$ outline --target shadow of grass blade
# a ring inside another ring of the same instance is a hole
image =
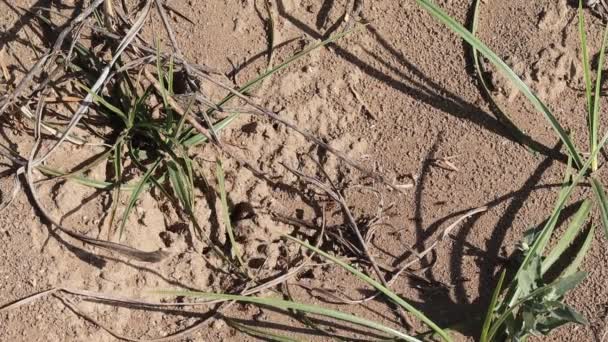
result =
[[[464,27],[444,12],[430,0],[415,0],[419,5],[430,14],[458,35],[483,55],[498,68],[498,70],[514,84],[528,99],[531,103],[547,120],[558,136],[562,141],[573,158],[578,169],[584,165],[580,154],[567,133],[555,117],[547,107],[513,71],[491,50]]]
[[[365,27],[365,24],[362,24],[357,27],[334,35],[320,42],[310,45],[300,52],[294,55],[283,62],[261,74],[243,85],[239,90],[239,92],[244,93],[251,89],[255,85],[270,76],[287,67],[293,63],[317,49],[335,42],[340,39],[350,34],[358,31]],[[236,96],[231,93],[219,102],[217,106],[221,106]],[[209,114],[213,113],[214,109],[208,109]]]
[[[317,253],[325,258],[330,260],[356,276],[363,281],[371,285],[395,303],[403,308],[422,321],[440,336],[444,341],[452,341],[452,340],[448,333],[443,330],[435,323],[427,317],[420,311],[415,308],[393,292],[378,282],[339,259],[307,243],[290,236],[286,236],[284,237],[299,244],[304,247]]]
[[[400,331],[382,324],[339,311],[325,308],[319,306],[311,305],[279,299],[223,294],[194,292],[192,291],[158,291],[159,294],[167,295],[191,297],[202,298],[209,300],[214,300],[235,301],[243,303],[248,303],[270,307],[283,310],[292,310],[319,315],[336,319],[344,322],[348,322],[356,325],[370,328],[387,334],[392,337],[402,339],[406,341],[417,342],[421,342],[421,340],[410,336]]]
[[[268,39],[267,47],[268,51],[267,62],[269,68],[272,64],[275,41],[275,21],[272,8],[271,0],[263,0],[265,9],[268,17],[267,23],[268,27],[267,31]]]
[[[480,342],[487,342],[488,340],[489,329],[490,329],[494,316],[495,311],[503,284],[506,274],[506,270],[502,270],[499,280],[496,286],[492,296],[486,317],[483,324],[481,333]]]
[[[240,93],[245,93],[264,80],[269,77],[292,64],[298,60],[306,56],[315,50],[333,43],[346,36],[354,33],[367,26],[364,24],[361,25],[332,36],[318,43],[313,44],[307,47],[303,50],[254,78],[246,83],[238,89]],[[187,146],[191,146],[206,141],[206,139],[200,134],[192,134],[193,130],[189,130],[187,135],[183,137]],[[229,94],[216,104],[218,108],[235,98],[235,94]],[[240,115],[240,113],[235,113],[222,121],[224,123],[223,128]],[[209,116],[216,110],[212,108],[206,111]],[[215,130],[218,131],[220,128]]]
[[[484,72],[479,55],[479,51],[472,46],[472,55],[478,80],[481,85],[487,99],[491,107],[494,107],[497,119],[505,125],[510,130],[517,142],[527,147],[533,151],[539,151],[536,145],[532,142],[530,137],[526,135],[527,134],[517,127],[506,112],[495,100],[489,85],[484,76]],[[477,35],[480,7],[483,0],[476,0],[472,22],[471,35],[476,36]]]
[[[243,324],[236,322],[235,320],[224,318],[227,324],[228,325],[241,332],[257,338],[263,339],[264,341],[283,342],[299,342],[298,340],[290,338],[289,337],[272,333]]]

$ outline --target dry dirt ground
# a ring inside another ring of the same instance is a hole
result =
[[[485,310],[498,275],[525,230],[544,221],[551,211],[565,167],[557,148],[557,141],[546,121],[500,78],[494,76],[495,96],[522,129],[548,149],[534,155],[519,145],[495,118],[476,81],[468,47],[409,0],[365,1],[362,15],[370,25],[330,46],[318,50],[274,76],[255,91],[255,100],[314,133],[332,146],[399,183],[415,185],[401,195],[371,181],[289,129],[260,117],[242,116],[221,134],[223,142],[269,177],[262,179],[230,159],[224,160],[230,204],[250,203],[257,216],[239,221],[237,232],[244,259],[264,277],[285,271],[285,258],[294,249],[280,239],[281,234],[310,230],[271,219],[275,214],[318,225],[324,209],[328,214],[328,232],[343,230],[343,216],[282,167],[282,163],[319,177],[320,172],[309,156],[319,159],[328,176],[347,190],[347,200],[357,217],[375,217],[381,195],[386,210],[383,224],[376,226],[370,244],[373,254],[385,265],[396,267],[412,259],[412,250],[422,251],[455,219],[472,208],[488,206],[488,210],[453,230],[432,254],[394,284],[393,289],[443,326],[472,321]],[[145,193],[130,216],[124,242],[143,250],[164,249],[171,255],[158,264],[141,263],[81,243],[61,234],[52,234],[52,227],[41,221],[27,194],[23,193],[0,216],[0,303],[7,303],[39,291],[59,286],[151,300],[159,299],[154,290],[185,289],[209,292],[227,291],[235,281],[221,271],[222,262],[190,245],[185,222],[156,193]],[[584,97],[575,6],[564,0],[487,0],[482,3],[479,36],[517,71],[573,133],[579,146],[586,146]],[[172,14],[172,24],[187,59],[214,67],[240,85],[266,68],[267,34],[262,0],[173,0],[170,7],[192,19],[192,23]],[[0,315],[0,341],[116,341],[116,337],[76,313],[55,297],[50,297]],[[43,30],[35,16],[22,15],[21,8],[48,7],[67,13],[82,7],[81,0],[0,0],[0,40],[11,75],[18,80],[39,55],[31,46],[48,46],[56,33]],[[275,0],[275,62],[280,61],[322,38],[343,13],[346,0]],[[565,326],[544,340],[567,341],[599,341],[605,333],[608,303],[606,238],[600,228],[583,266],[590,276],[567,300],[591,322],[588,326]],[[143,340],[170,335],[196,324],[207,312],[184,314],[172,310],[140,309],[85,301],[74,303],[80,311],[122,335]],[[106,236],[110,194],[69,182],[44,182],[39,187],[44,206],[67,226],[93,237]],[[312,288],[338,289],[355,300],[370,291],[336,266],[319,266],[289,280],[289,291],[297,301],[321,304],[395,326],[399,317],[381,300],[360,305],[340,305]],[[223,315],[242,323],[253,323],[304,340],[330,340],[290,316],[271,310],[236,304],[223,311]],[[226,238],[218,223],[219,200],[198,187],[196,212],[208,235],[223,244]],[[179,341],[252,341],[257,339],[239,332],[219,319],[210,319],[197,331]],[[32,145],[31,124],[13,114],[2,117],[1,140],[25,153]],[[67,169],[100,150],[67,146],[47,163]],[[437,0],[440,6],[462,23],[471,24],[473,0]],[[204,173],[213,179],[215,164],[208,146],[192,150]],[[0,190],[3,200],[11,194],[13,169],[8,160],[2,160]],[[597,53],[603,23],[588,13],[590,52]],[[145,39],[168,42],[156,16],[144,29]],[[355,334],[347,328],[330,330],[353,339],[373,340],[374,335]],[[462,331],[461,340],[475,340],[476,326]],[[105,165],[90,172],[89,176],[106,180]],[[51,13],[48,18],[61,24],[61,16]],[[440,163],[446,157],[455,168]],[[331,327],[335,324],[321,320],[318,324]]]

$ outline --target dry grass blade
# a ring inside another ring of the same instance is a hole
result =
[[[166,96],[168,103],[175,112],[181,116],[185,117],[186,121],[209,141],[213,141],[210,138],[209,131],[202,126],[196,119],[193,115],[185,111],[171,96]],[[144,74],[146,78],[154,87],[158,93],[162,93],[164,91],[157,78],[152,75],[148,70],[144,70]]]
[[[332,199],[339,203],[348,220],[349,223],[357,239],[372,267],[377,277],[384,286],[388,287],[389,285],[369,249],[366,242],[361,233],[357,223],[352,214],[343,196],[334,188],[314,178],[308,176],[283,164],[283,166],[291,172],[327,193]],[[398,309],[400,317],[404,324],[411,326],[413,326],[409,319],[401,308]]]
[[[5,49],[6,45],[4,45],[0,50],[0,68],[2,72],[2,74],[6,82],[10,82],[10,74],[6,65],[6,60]]]
[[[16,173],[13,177],[13,189],[10,193],[10,195],[7,200],[3,198],[3,200],[0,204],[0,213],[1,213],[7,208],[8,208],[15,199],[19,193],[21,189],[20,180],[19,182],[19,177]]]
[[[161,17],[161,19],[166,30],[172,45],[175,51],[178,55],[179,57],[183,57],[183,54],[182,54],[176,39],[175,36],[174,32],[169,23],[166,12],[162,5],[160,0],[154,0],[155,2],[156,7]]]
[[[401,191],[401,189],[396,187],[391,183],[385,180],[383,176],[367,169],[367,168],[354,161],[342,152],[330,146],[314,135],[306,130],[301,128],[273,112],[255,103],[242,93],[206,75],[200,74],[199,75],[217,85],[245,102],[261,114],[268,117],[274,121],[278,122],[295,131],[318,146],[330,152],[351,166],[363,173],[367,176],[371,177],[396,190]]]
[[[38,300],[46,297],[61,290],[57,288],[52,288],[54,289],[45,290],[31,295],[17,300],[7,304],[0,307],[0,313],[7,312],[5,311],[16,309],[22,306],[30,304]]]
[[[48,125],[44,123],[41,123],[42,128],[43,128],[52,135],[58,138],[62,136],[63,132]],[[80,145],[81,146],[87,144],[83,139],[77,137],[72,134],[67,136],[66,140],[76,145]],[[34,115],[27,106],[20,107],[20,112],[27,118],[31,120],[35,120]]]
[[[349,85],[349,88],[352,93],[355,97],[355,98],[360,104],[365,113],[374,120],[378,120],[378,119],[377,115],[373,113],[370,109],[370,107],[367,103],[362,97],[354,88],[352,85]]]
[[[461,216],[455,221],[443,230],[442,232],[432,244],[419,254],[414,251],[415,259],[407,263],[395,271],[391,278],[387,282],[386,287],[390,288],[402,274],[415,264],[423,259],[432,251],[437,247],[439,243],[443,241],[450,233],[454,229],[462,222],[467,219],[483,212],[487,211],[488,207],[479,207],[481,208],[472,209]],[[377,292],[374,294],[366,297],[362,299],[354,300],[346,298],[344,295],[339,295],[330,292],[325,289],[311,289],[320,292],[334,299],[344,303],[356,305],[365,303],[374,299],[382,292]]]
[[[159,338],[139,339],[129,337],[119,333],[85,313],[70,299],[65,295],[70,295],[103,302],[109,302],[117,304],[153,306],[178,306],[176,305],[154,305],[158,303],[148,303],[141,301],[132,300],[114,296],[85,291],[66,288],[53,288],[48,290],[42,291],[0,307],[0,313],[18,308],[49,296],[57,298],[78,316],[101,328],[114,337],[120,340],[135,342],[166,342],[184,339],[198,330],[202,328],[209,318],[204,319],[183,330],[173,334]]]
[[[113,30],[113,22],[115,17],[115,13],[114,6],[112,2],[114,0],[106,0],[104,3],[104,8],[103,6],[104,12],[104,23],[107,29],[111,31]]]
[[[0,103],[0,117],[12,103],[16,99],[20,96],[22,91],[26,88],[33,78],[47,65],[52,63],[58,55],[67,36],[75,27],[87,19],[105,0],[95,0],[91,5],[82,11],[82,13],[72,20],[62,31],[58,36],[52,48],[43,56],[37,62],[17,85],[12,93],[6,96]]]
[[[152,0],[147,0],[138,18],[122,40],[114,53],[112,60],[104,67],[100,75],[88,94],[74,114],[66,129],[58,141],[41,157],[34,161],[34,167],[45,161],[67,138],[73,129],[87,112],[97,93],[105,84],[110,72],[124,51],[132,42],[142,28],[144,23],[148,16]]]

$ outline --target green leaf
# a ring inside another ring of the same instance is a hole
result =
[[[416,0],[419,5],[447,27],[458,35],[477,50],[496,66],[501,73],[506,77],[527,97],[530,102],[547,120],[574,159],[575,163],[580,170],[583,164],[581,156],[571,139],[559,122],[546,106],[515,73],[514,71],[491,50],[464,27],[444,12],[432,2],[428,0]]]
[[[580,266],[590,247],[594,237],[595,230],[595,226],[592,226],[587,233],[587,234],[582,245],[571,264],[562,272],[561,276],[566,277],[577,272]]]
[[[535,290],[512,305],[509,306],[500,316],[493,325],[488,335],[488,341],[492,341],[502,324],[510,317],[512,317],[513,312],[521,306],[537,296],[541,295],[545,295],[550,292],[556,294],[564,293],[570,289],[574,288],[578,284],[586,277],[586,272],[578,272],[567,277],[560,278],[551,284],[539,288]]]
[[[545,330],[551,330],[569,322],[581,324],[588,324],[588,320],[569,306],[560,302],[554,303],[555,307],[552,311],[552,315],[554,319],[552,322],[547,322],[542,325],[546,326]]]
[[[551,290],[551,294],[560,298],[564,296],[567,292],[575,288],[579,284],[586,278],[587,274],[586,272],[577,272],[573,274],[565,277],[562,277],[557,280],[550,286]]]
[[[541,260],[540,256],[535,253],[529,260],[529,262],[522,266],[515,280],[517,283],[517,287],[521,296],[525,296],[537,289],[540,281],[542,280],[541,275]]]
[[[589,200],[585,200],[581,205],[570,223],[567,229],[556,246],[552,250],[550,254],[543,260],[542,267],[542,274],[545,274],[554,264],[571,244],[586,221],[589,215],[591,207],[591,203]]]
[[[607,237],[608,237],[608,203],[605,192],[602,185],[595,177],[591,177],[591,182],[592,188],[596,197],[596,202],[600,210],[601,218],[604,229]]]
[[[526,324],[518,334],[517,337],[524,341],[527,336],[531,334],[536,335],[547,335],[553,330],[565,324],[570,323],[587,324],[587,320],[569,306],[561,302],[551,301],[545,301],[537,304],[534,309],[525,311],[522,316],[527,316],[530,323]]]

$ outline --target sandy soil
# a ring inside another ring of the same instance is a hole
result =
[[[310,131],[350,157],[400,183],[415,184],[402,195],[370,180],[289,129],[263,118],[243,115],[222,134],[222,140],[232,151],[268,176],[260,179],[232,159],[224,160],[230,204],[249,203],[257,215],[239,221],[236,229],[244,259],[265,278],[284,270],[295,248],[280,240],[281,234],[299,232],[312,236],[315,231],[272,220],[276,214],[319,225],[324,204],[317,194],[284,169],[282,163],[321,178],[320,167],[347,192],[347,201],[359,219],[375,217],[380,195],[387,211],[371,240],[372,252],[382,264],[396,267],[412,259],[412,250],[422,251],[455,219],[470,209],[487,205],[489,209],[454,230],[433,254],[396,282],[393,289],[443,326],[457,324],[485,311],[499,272],[526,229],[544,221],[550,213],[564,169],[556,138],[547,123],[499,76],[491,75],[496,97],[518,126],[548,149],[535,155],[518,145],[490,109],[475,78],[469,48],[409,0],[366,1],[362,14],[370,26],[310,55],[274,76],[254,92],[256,101]],[[134,261],[53,233],[50,225],[41,221],[28,196],[22,193],[0,217],[0,301],[5,304],[41,290],[61,286],[151,300],[160,298],[152,290],[180,288],[207,292],[228,290],[236,280],[221,271],[222,261],[190,244],[186,223],[158,193],[145,193],[130,218],[124,241],[141,250],[165,249],[171,256],[156,265]],[[514,68],[573,132],[579,146],[586,146],[584,97],[575,7],[565,0],[513,1],[486,0],[481,9],[479,36]],[[177,38],[189,60],[210,65],[240,85],[266,68],[267,39],[262,0],[173,0],[170,6],[189,17],[193,24],[172,15]],[[116,341],[116,337],[76,314],[57,298],[51,297],[0,315],[0,341]],[[276,63],[323,37],[341,17],[346,0],[276,0]],[[590,326],[566,326],[544,341],[597,341],[604,335],[608,293],[605,283],[608,261],[604,234],[600,228],[583,266],[590,276],[567,300],[590,320]],[[0,0],[0,46],[6,46],[6,61],[17,80],[39,55],[30,46],[48,46],[52,32],[44,32],[33,16],[20,16],[18,7],[50,6],[69,13],[80,1]],[[106,233],[110,199],[109,192],[97,191],[72,182],[56,181],[39,185],[45,207],[67,226],[95,238]],[[205,310],[185,315],[171,311],[135,309],[80,301],[75,306],[112,330],[135,339],[150,339],[178,332],[208,316]],[[356,299],[370,291],[339,268],[328,265],[316,268],[290,280],[288,289],[296,300],[324,305],[396,326],[399,317],[382,300],[359,305],[339,305],[309,288],[337,289]],[[274,311],[236,304],[224,311],[225,316],[243,322],[252,322],[302,340],[329,340],[291,317]],[[199,183],[196,212],[209,237],[221,244],[227,239],[219,219],[220,202]],[[32,147],[31,124],[13,115],[2,117],[1,140],[25,153]],[[199,330],[179,341],[255,341],[220,320],[211,319]],[[99,150],[69,146],[47,163],[67,169]],[[436,1],[461,22],[470,25],[474,2],[461,0]],[[213,148],[207,146],[192,150],[206,178],[214,180]],[[601,20],[589,17],[590,52],[597,53],[602,29]],[[347,231],[338,208],[328,206],[328,232]],[[148,23],[143,34],[148,39],[159,36],[167,43],[162,26]],[[2,199],[11,195],[12,177],[0,180]],[[475,340],[476,327],[461,331],[460,340]],[[88,174],[98,179],[107,179],[105,164]],[[14,171],[5,159],[0,173],[6,177]],[[447,158],[456,168],[442,167],[440,159]],[[208,88],[211,97],[224,95],[216,89]],[[50,18],[60,24],[61,18],[51,13]],[[312,162],[310,156],[320,159],[320,166]],[[340,332],[353,339],[353,332]],[[8,89],[3,79],[0,91]],[[373,338],[363,332],[358,338]],[[582,188],[578,197],[590,190]]]

